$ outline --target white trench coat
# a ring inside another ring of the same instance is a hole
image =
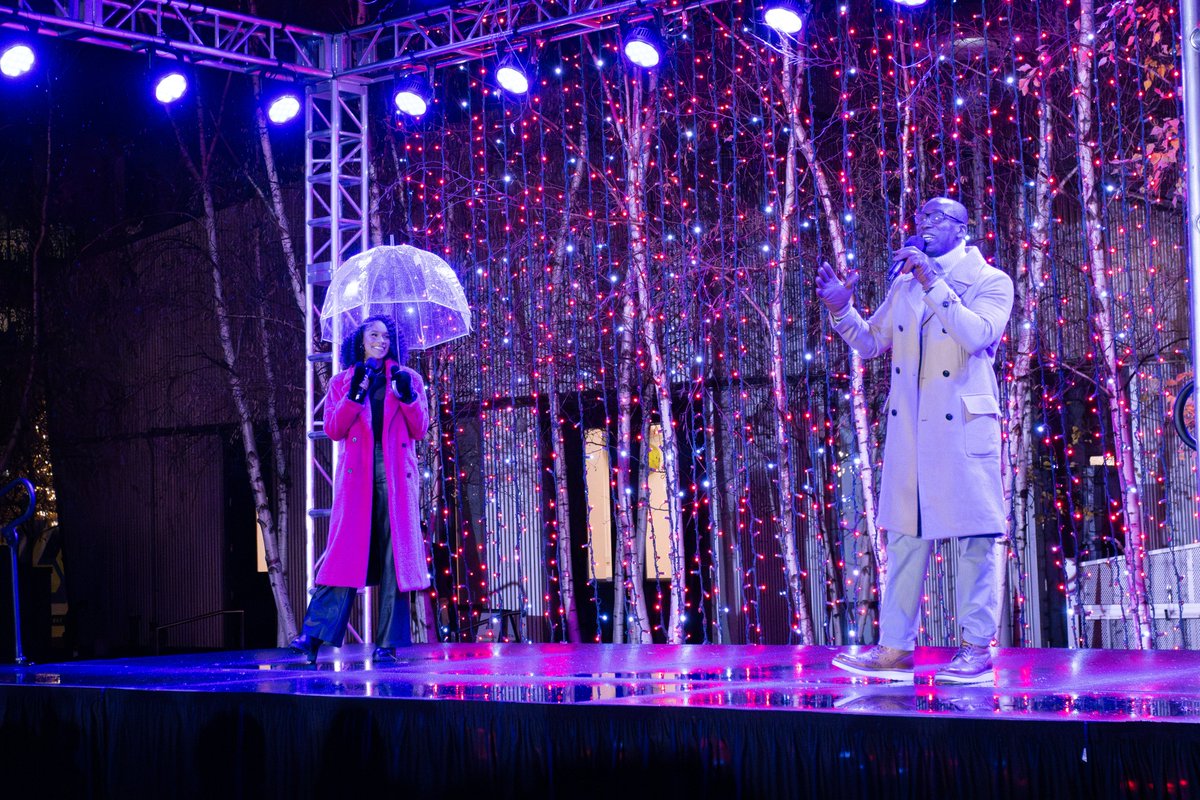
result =
[[[976,247],[967,247],[964,254],[927,293],[911,274],[896,278],[879,308],[866,320],[855,309],[833,326],[837,333],[866,359],[892,350],[890,395],[884,409],[886,432],[877,518],[879,528],[915,536],[920,505],[921,537],[935,539],[1006,532],[1006,514],[1000,458],[1001,414],[993,361],[1013,304],[1013,282],[1005,273],[987,264]]]

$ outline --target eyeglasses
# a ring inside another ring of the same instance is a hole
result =
[[[934,211],[927,215],[919,211],[915,216],[915,220],[918,225],[923,224],[926,220],[935,225],[940,224],[947,220],[960,224],[968,224],[966,220],[962,220],[946,214],[940,211]]]

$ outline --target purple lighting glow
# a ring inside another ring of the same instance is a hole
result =
[[[293,119],[298,115],[301,106],[297,97],[292,94],[285,94],[272,101],[268,109],[268,117],[273,124],[283,124]]]
[[[660,63],[662,53],[665,48],[661,38],[654,26],[648,23],[642,23],[634,26],[624,38],[623,46],[624,54],[629,61],[638,66],[647,69],[655,67]]]
[[[523,95],[529,91],[530,81],[519,60],[511,54],[506,56],[500,61],[496,74],[497,81],[502,88],[509,93]]]
[[[177,101],[186,93],[188,86],[187,80],[183,74],[178,72],[171,72],[160,78],[156,83],[154,91],[156,100],[164,104],[169,104]]]
[[[763,15],[763,20],[768,26],[782,34],[791,35],[798,33],[803,29],[804,9],[801,4],[792,0],[775,0],[766,5]]]
[[[420,117],[426,113],[430,99],[430,89],[420,77],[412,75],[399,78],[394,86],[393,101],[396,109],[400,112],[413,117]]]
[[[22,76],[30,72],[35,62],[35,56],[33,51],[27,44],[17,44],[6,48],[0,58],[0,72],[7,77],[14,78]]]

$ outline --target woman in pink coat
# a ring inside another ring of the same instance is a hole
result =
[[[324,430],[339,446],[328,547],[316,579],[317,587],[307,609],[301,634],[291,643],[292,649],[305,654],[312,664],[322,642],[341,647],[357,590],[365,586],[381,584],[379,625],[374,660],[394,660],[396,647],[411,644],[408,592],[426,588],[431,584],[419,519],[419,481],[415,446],[427,433],[429,420],[426,396],[418,373],[403,365],[408,352],[389,317],[370,317],[342,345],[342,363],[355,365],[333,377],[324,404]]]

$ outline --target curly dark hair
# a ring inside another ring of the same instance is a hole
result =
[[[364,360],[365,354],[363,343],[363,339],[366,328],[372,323],[376,321],[382,322],[388,331],[390,343],[386,357],[394,360],[401,364],[405,364],[408,359],[408,350],[407,343],[402,335],[398,331],[392,318],[386,315],[375,315],[364,320],[341,344],[341,366],[345,368]]]

